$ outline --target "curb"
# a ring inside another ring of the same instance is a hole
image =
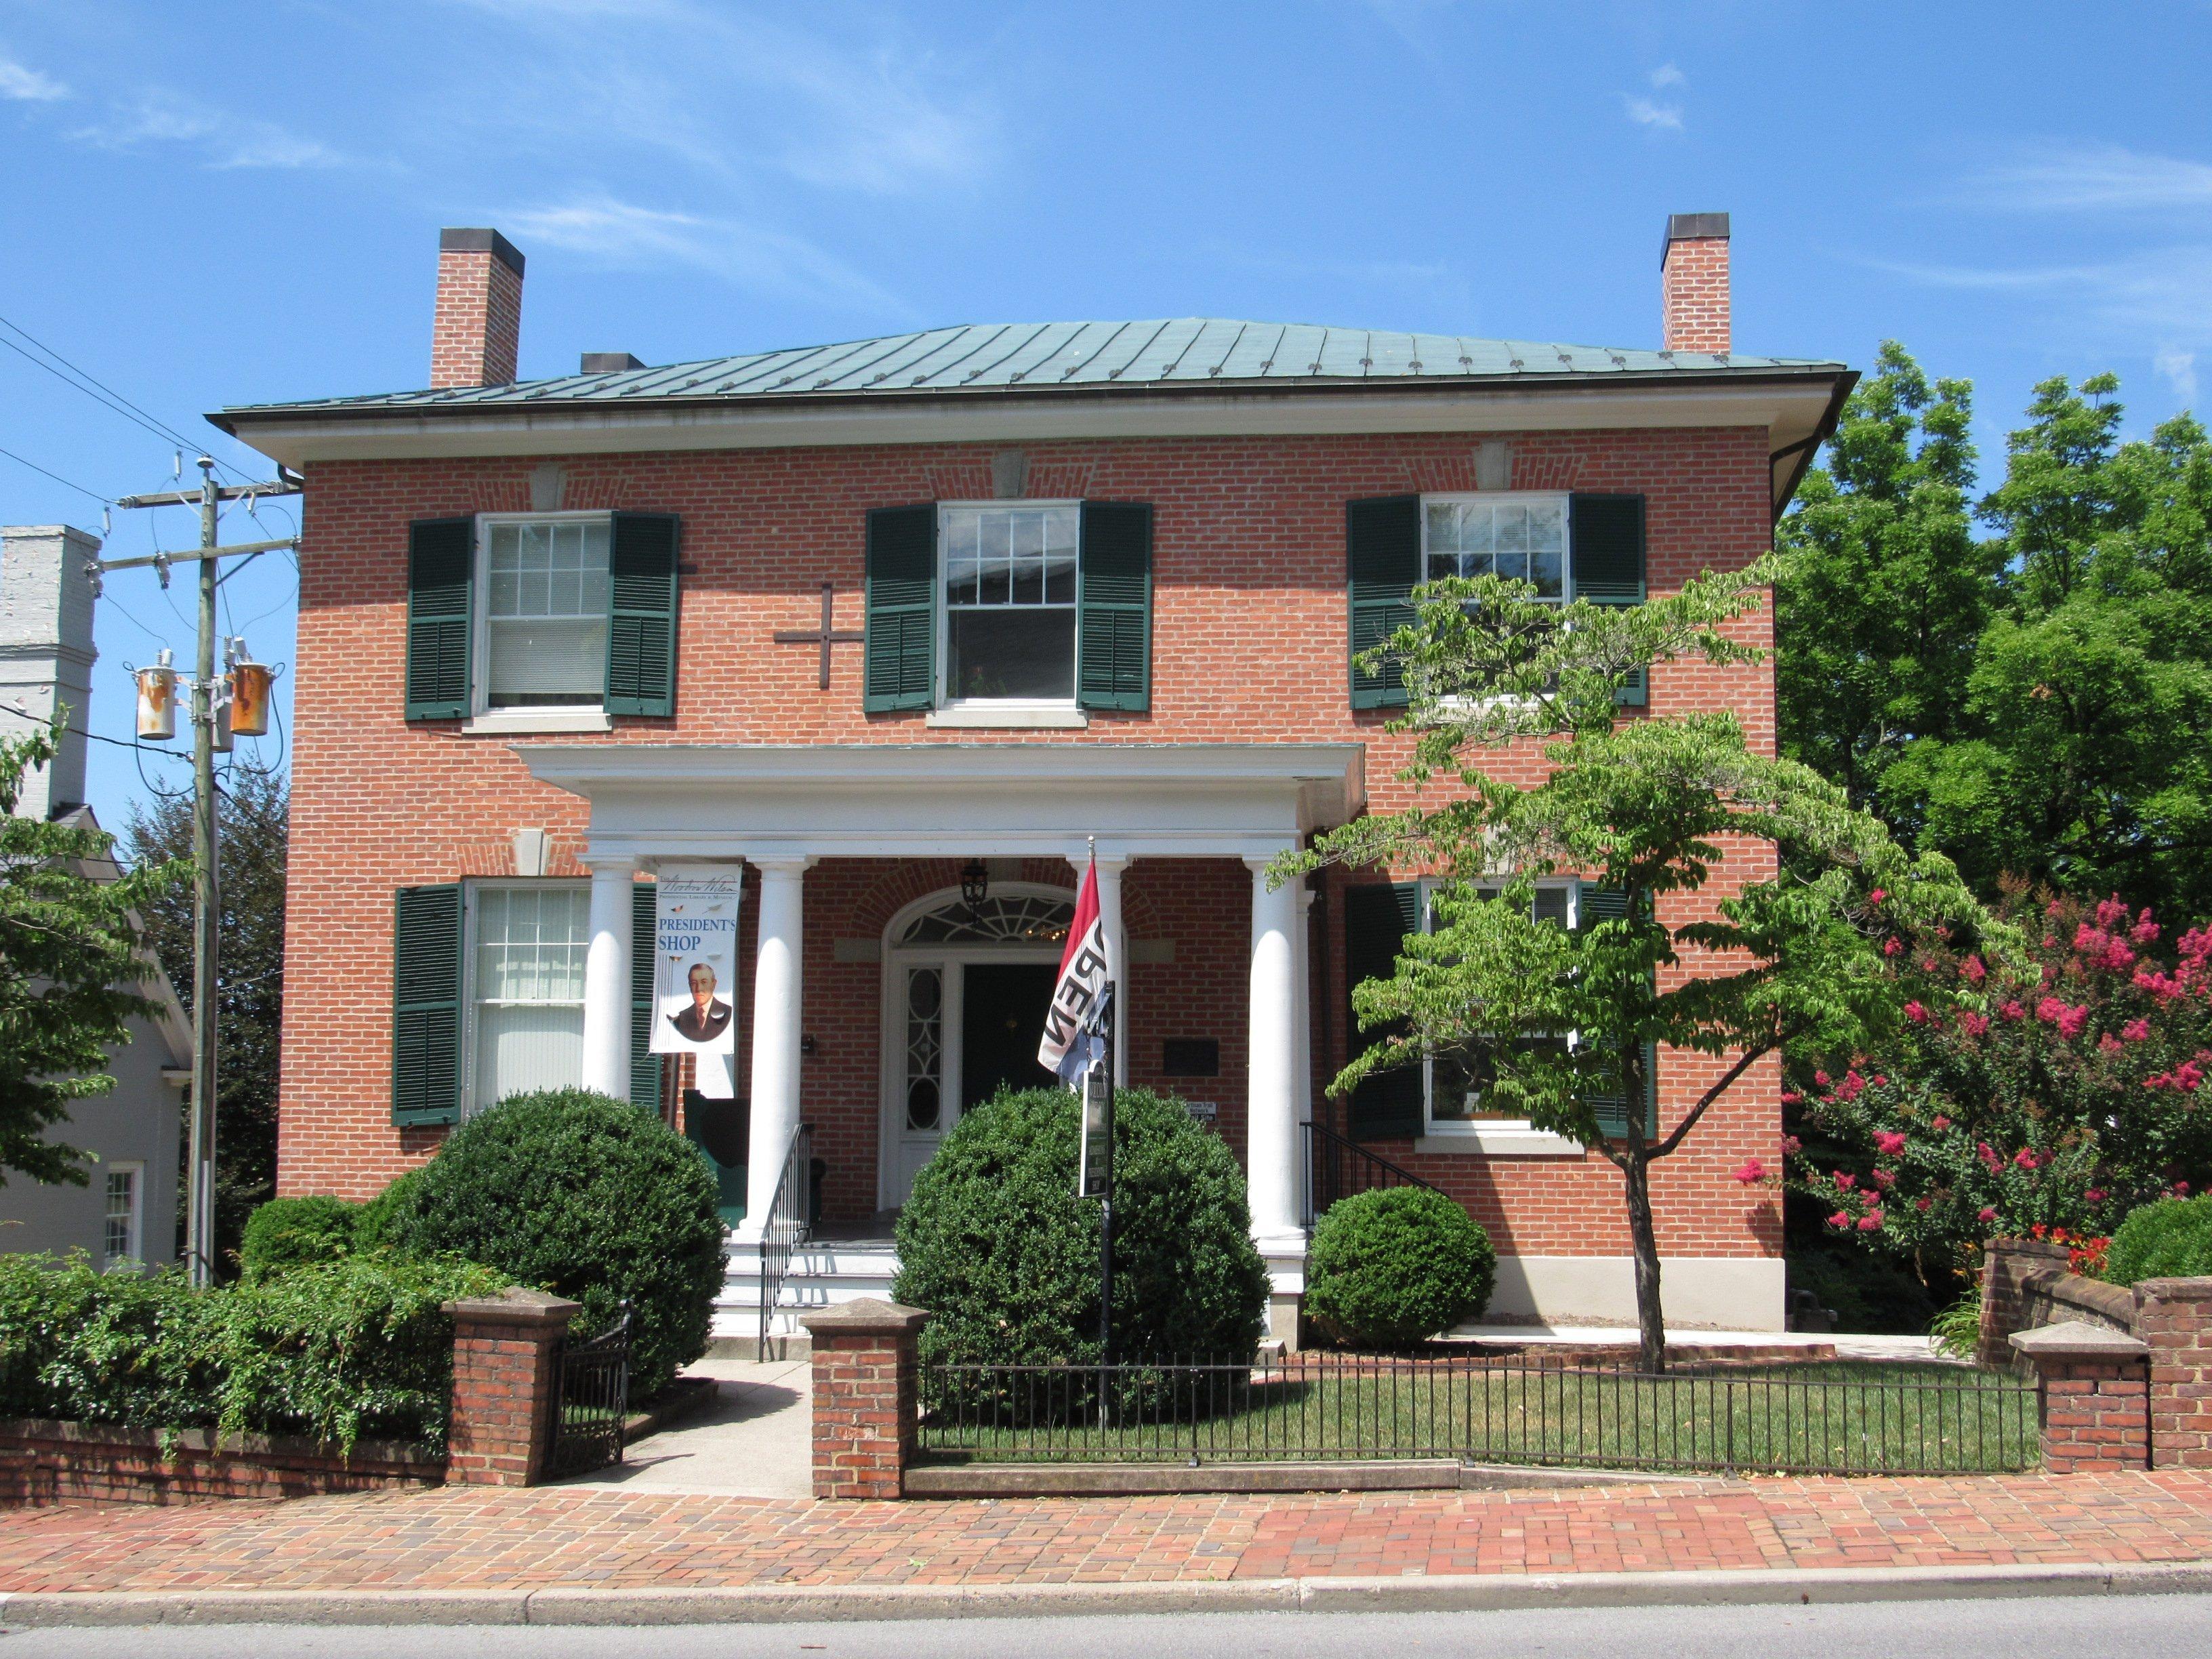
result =
[[[1317,1613],[1474,1612],[1542,1608],[1840,1604],[1901,1601],[2212,1593],[2212,1561],[2153,1564],[1723,1570],[1541,1575],[1471,1575],[1208,1581],[1087,1585],[763,1587],[460,1591],[356,1590],[0,1593],[0,1628],[227,1625],[431,1626],[532,1625],[624,1626],[1272,1612]]]

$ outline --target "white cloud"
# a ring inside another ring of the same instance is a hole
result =
[[[2197,396],[2198,384],[2196,370],[2196,352],[2163,345],[2153,353],[2153,368],[2167,381],[2179,398],[2193,402]]]
[[[1684,112],[1680,105],[1662,103],[1639,96],[1624,95],[1622,102],[1628,118],[1636,124],[1660,131],[1681,131],[1684,128]]]
[[[4,57],[0,57],[0,99],[29,102],[52,102],[67,99],[70,94],[67,87],[39,71]]]
[[[1686,85],[1686,77],[1675,64],[1669,62],[1651,71],[1648,78],[1650,85],[1656,89],[1663,89],[1669,87]]]
[[[341,166],[347,159],[319,141],[301,137],[264,119],[233,116],[170,94],[155,93],[117,107],[111,117],[74,131],[70,137],[106,149],[127,151],[157,144],[179,144],[198,149],[209,166],[220,169],[295,169]]]
[[[679,265],[704,270],[742,288],[777,294],[811,297],[835,296],[859,307],[904,315],[908,307],[881,287],[805,239],[738,220],[642,206],[599,193],[547,205],[506,210],[496,216],[521,239],[532,244],[556,247],[620,268],[646,268]]]
[[[2025,150],[2014,160],[1968,180],[1963,193],[1971,204],[1985,207],[2030,210],[2148,210],[2212,207],[2212,164],[2133,151],[2117,145],[2074,146],[2039,145]]]

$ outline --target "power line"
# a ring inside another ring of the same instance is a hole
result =
[[[116,739],[78,726],[66,725],[61,729],[73,735],[118,747],[154,752],[158,757],[176,760],[187,758],[183,753],[155,748],[149,750],[140,741]],[[52,721],[8,704],[0,704],[0,712],[51,729]]]
[[[0,454],[68,488],[84,495],[107,506],[112,506],[111,499],[65,478],[11,451],[0,447]]]

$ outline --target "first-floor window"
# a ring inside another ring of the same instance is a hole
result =
[[[1430,1128],[1445,1132],[1477,1127],[1527,1127],[1525,1114],[1500,1109],[1491,1098],[1490,1085],[1497,1073],[1492,1054],[1480,1047],[1432,1057],[1425,1063],[1427,1114]],[[1570,928],[1576,925],[1577,884],[1571,880],[1539,883],[1532,897],[1533,919]],[[1433,933],[1439,924],[1433,899],[1434,883],[1422,883],[1422,931]],[[1571,1039],[1562,1036],[1517,1038],[1514,1046],[1521,1049],[1565,1048]],[[1501,888],[1477,888],[1484,897],[1495,898]]]
[[[576,883],[486,884],[472,887],[471,1109],[481,1109],[515,1093],[542,1089],[575,1086],[581,1076],[585,963],[588,943],[588,885]]]
[[[136,1164],[110,1166],[106,1172],[103,1249],[104,1266],[110,1268],[143,1260],[141,1233],[143,1167]]]
[[[945,700],[1073,701],[1076,665],[1079,507],[1073,503],[1016,506],[948,506],[941,508],[940,538],[944,576]]]

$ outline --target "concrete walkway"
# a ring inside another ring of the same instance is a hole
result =
[[[803,1359],[762,1362],[708,1357],[687,1368],[686,1375],[712,1376],[718,1384],[715,1401],[660,1432],[632,1443],[621,1466],[557,1484],[565,1487],[655,1493],[803,1499],[811,1497],[811,1361]]]

